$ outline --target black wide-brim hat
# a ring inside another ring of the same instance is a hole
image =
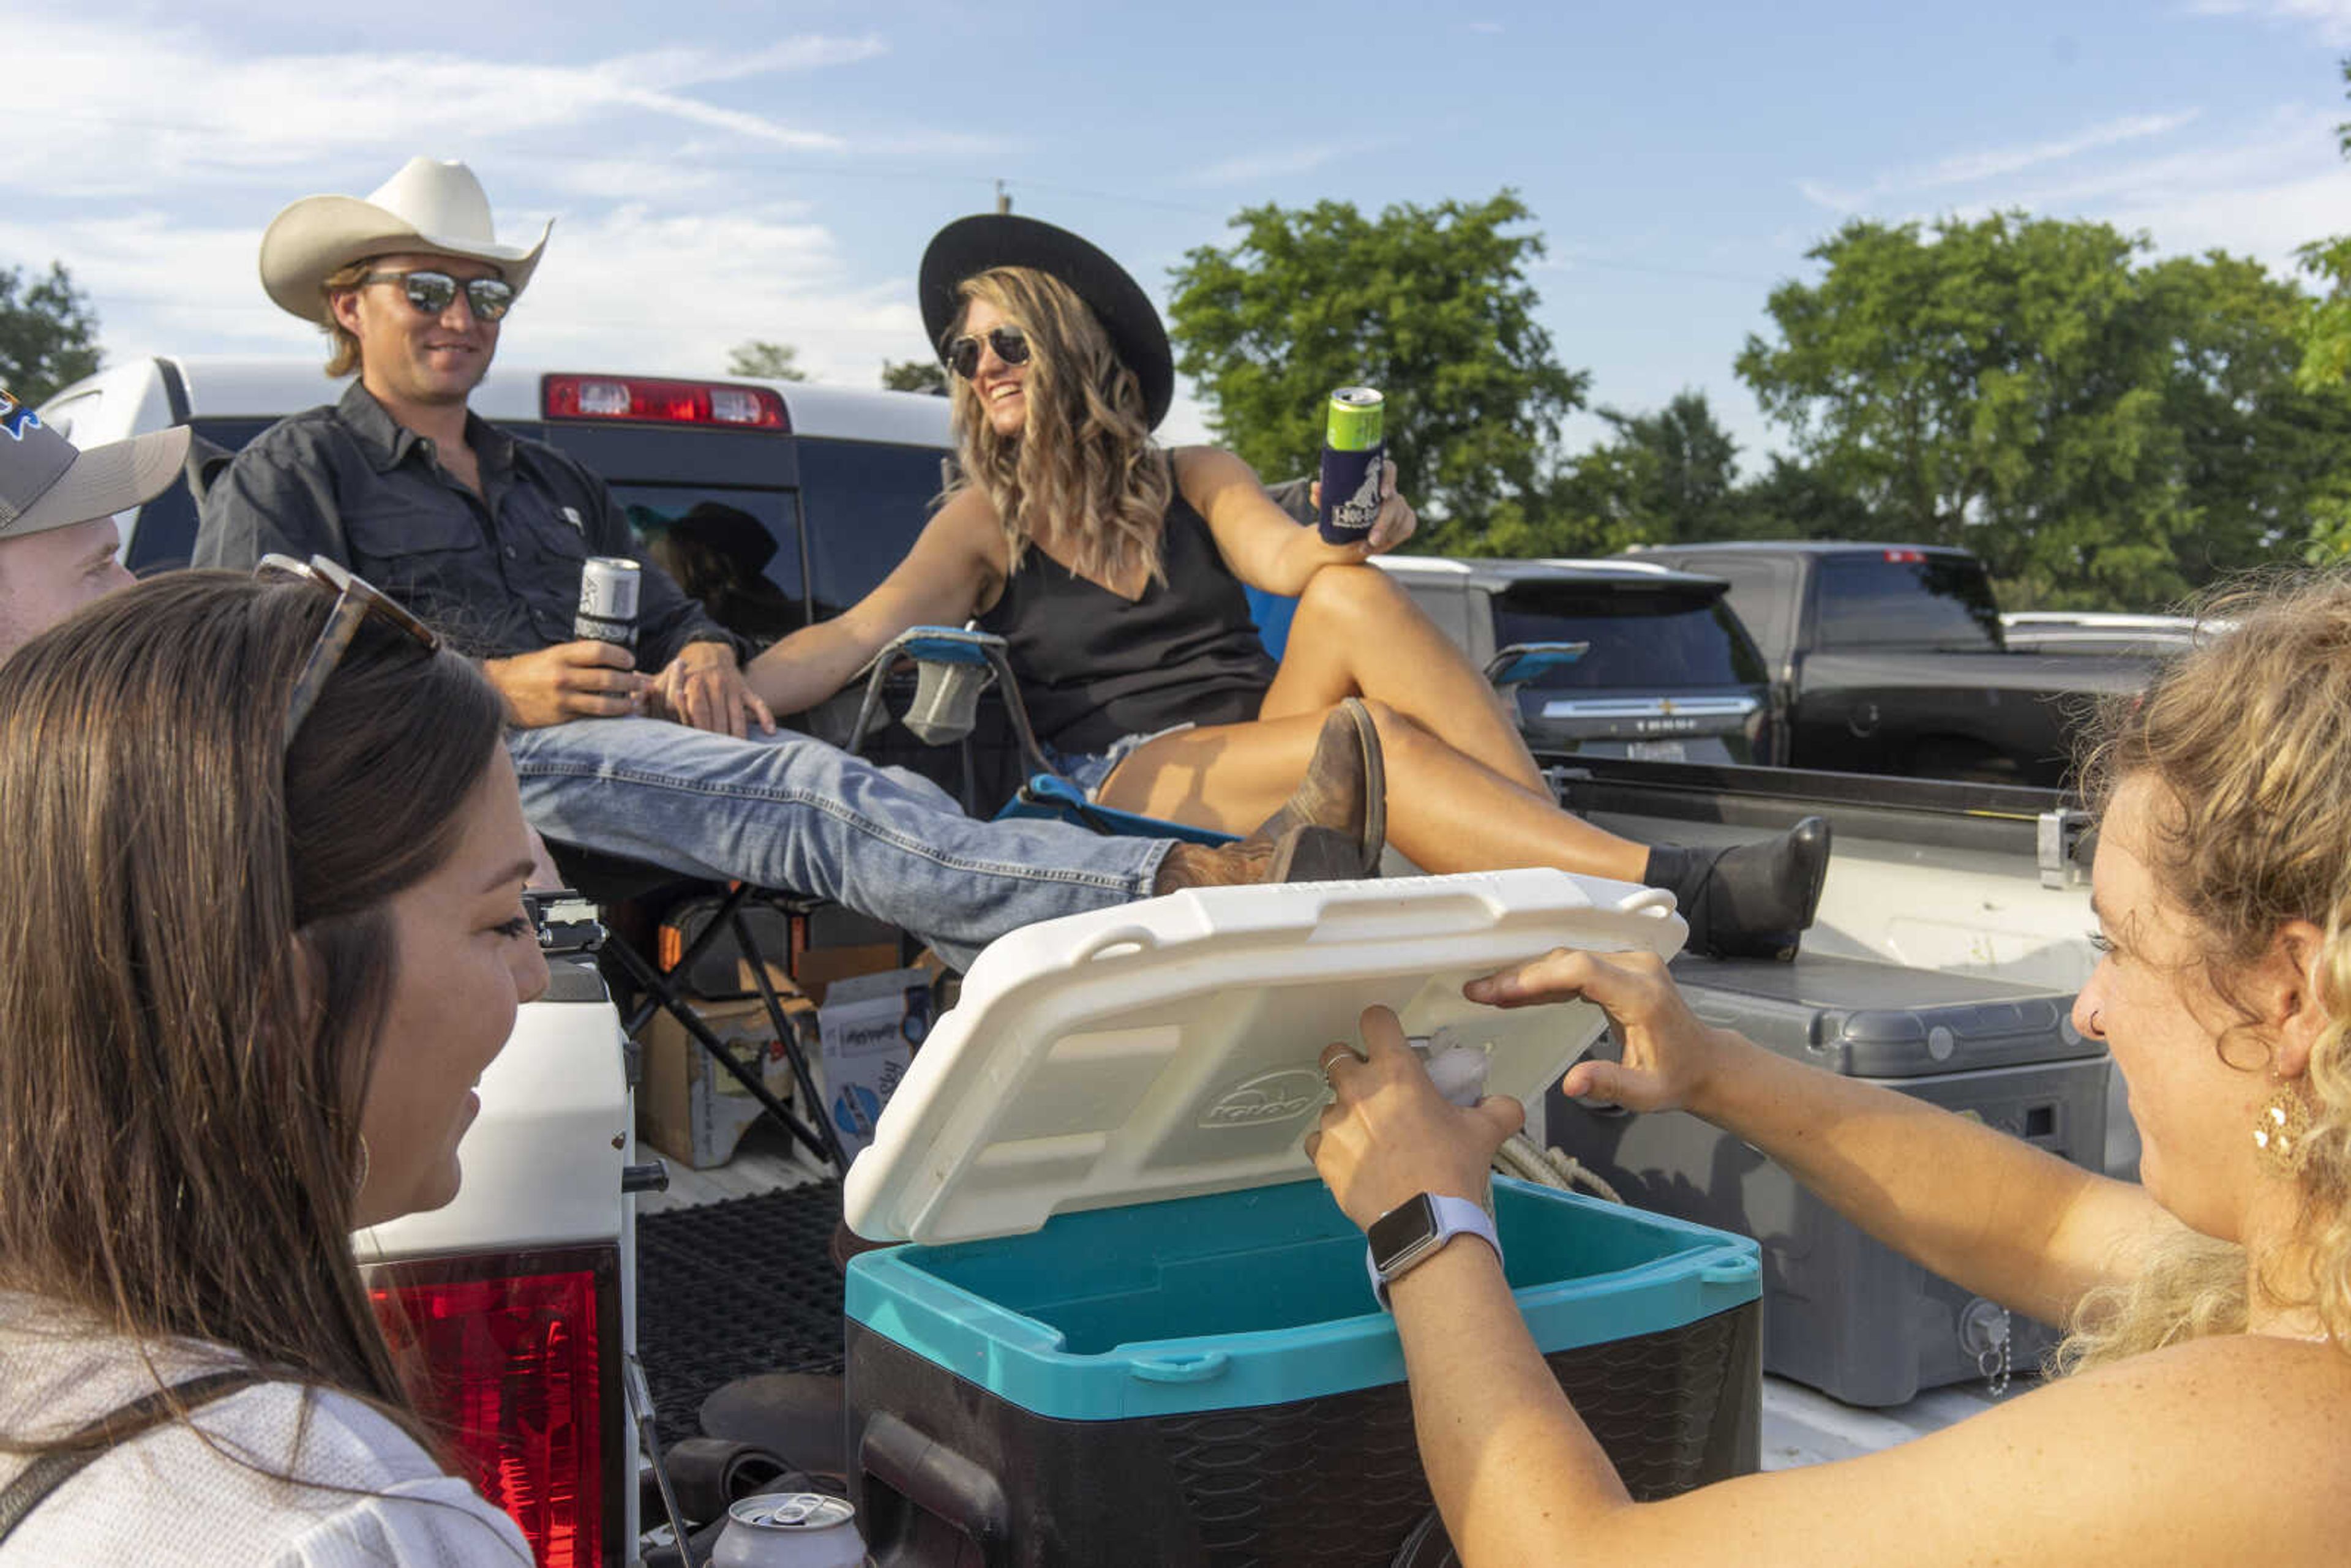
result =
[[[1139,378],[1147,425],[1155,429],[1167,413],[1174,392],[1174,363],[1169,341],[1157,310],[1140,285],[1104,252],[1074,234],[1032,218],[1007,214],[984,214],[956,220],[933,237],[923,256],[919,277],[920,303],[925,329],[935,351],[944,354],[944,340],[959,314],[958,287],[968,278],[998,267],[1025,267],[1059,279],[1079,296],[1102,323],[1121,361]]]

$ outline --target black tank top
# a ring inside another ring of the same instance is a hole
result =
[[[1165,582],[1151,581],[1134,602],[1081,577],[1033,547],[1026,550],[998,601],[977,622],[981,629],[1004,637],[1031,719],[1040,739],[1063,753],[1101,753],[1123,736],[1154,732],[1189,722],[1208,725],[1253,721],[1277,667],[1262,647],[1241,584],[1224,563],[1206,523],[1177,489],[1163,518],[1161,549]]]

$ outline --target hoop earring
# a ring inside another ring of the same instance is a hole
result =
[[[2291,1175],[2296,1172],[2296,1151],[2310,1130],[2313,1119],[2307,1103],[2302,1095],[2289,1085],[2282,1084],[2258,1114],[2252,1138],[2264,1165],[2275,1174]]]
[[[351,1193],[355,1199],[364,1189],[371,1171],[371,1159],[369,1146],[363,1134],[357,1136],[358,1150],[357,1171],[351,1185]]]

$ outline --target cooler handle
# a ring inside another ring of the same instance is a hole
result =
[[[1130,1356],[1125,1363],[1131,1376],[1148,1382],[1176,1385],[1207,1382],[1221,1375],[1229,1362],[1227,1353],[1212,1350],[1207,1351]]]
[[[1008,1563],[1011,1541],[1010,1512],[1004,1492],[996,1478],[978,1465],[920,1432],[897,1416],[884,1412],[872,1415],[862,1434],[858,1461],[866,1475],[890,1489],[910,1504],[963,1533],[978,1548],[984,1565]],[[886,1521],[873,1518],[874,1528]]]
[[[1112,948],[1124,946],[1147,951],[1157,946],[1157,935],[1142,925],[1122,925],[1095,935],[1081,945],[1072,956],[1072,965],[1081,965],[1097,958]]]
[[[1744,1285],[1760,1279],[1761,1268],[1757,1257],[1743,1250],[1704,1265],[1698,1270],[1698,1278],[1704,1285]]]
[[[1629,894],[1614,906],[1618,912],[1629,914],[1655,915],[1661,917],[1675,911],[1676,900],[1669,891],[1653,887],[1642,887]]]

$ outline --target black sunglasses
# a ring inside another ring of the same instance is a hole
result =
[[[307,564],[282,554],[263,555],[256,569],[256,576],[268,580],[295,580],[309,582],[336,596],[333,610],[295,681],[288,702],[284,737],[287,748],[320,695],[327,682],[356,640],[360,626],[370,614],[381,616],[392,627],[410,637],[429,653],[439,650],[440,639],[429,626],[368,582],[327,558],[314,555]]]
[[[451,274],[427,269],[405,271],[377,271],[365,274],[358,280],[362,285],[381,282],[401,283],[409,304],[426,315],[437,317],[445,311],[462,287],[475,318],[486,323],[496,323],[512,308],[516,289],[501,279],[491,277],[475,278],[461,284]]]
[[[1008,366],[1026,364],[1030,357],[1030,347],[1025,332],[1018,327],[999,326],[984,334],[985,340],[1002,362]],[[953,373],[967,381],[973,378],[978,367],[982,337],[971,335],[959,335],[949,340],[945,349],[945,362]]]

